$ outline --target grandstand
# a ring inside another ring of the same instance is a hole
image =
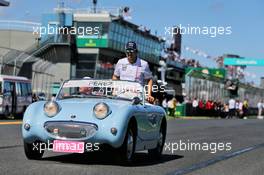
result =
[[[9,6],[10,2],[9,4],[9,1],[4,0],[0,0],[0,6]]]
[[[51,84],[53,75],[52,73],[55,68],[50,61],[52,56],[47,50],[51,45],[49,44],[50,40],[49,39],[41,41],[40,43],[39,36],[33,33],[34,27],[39,27],[41,23],[37,23],[25,21],[18,21],[0,20],[0,64],[1,62],[0,71],[1,74],[12,75],[16,75],[25,76],[32,79],[33,91],[38,92],[44,92],[49,94]],[[46,58],[42,58],[44,54]]]

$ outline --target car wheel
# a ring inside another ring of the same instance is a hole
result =
[[[150,156],[156,159],[160,159],[162,154],[163,148],[165,142],[166,130],[165,125],[162,124],[160,129],[159,134],[158,142],[156,148],[152,149],[149,149],[148,152]]]
[[[129,163],[133,162],[134,158],[135,150],[135,142],[136,137],[135,132],[131,126],[132,125],[128,125],[130,126],[127,131],[124,141],[121,147],[120,148],[119,152],[121,153],[120,156],[121,161],[125,163]]]
[[[40,144],[41,142],[28,143],[24,142],[24,151],[27,158],[30,159],[36,160],[41,159],[44,153],[44,150],[40,150]]]

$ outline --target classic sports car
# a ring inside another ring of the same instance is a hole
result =
[[[165,112],[163,108],[150,104],[145,101],[145,93],[144,89],[139,83],[127,81],[83,79],[79,80],[69,80],[64,82],[54,100],[50,101],[39,101],[32,104],[28,107],[24,114],[22,129],[25,154],[28,159],[41,159],[45,150],[51,150],[55,152],[80,153],[98,150],[105,145],[118,151],[120,158],[126,162],[130,162],[133,160],[135,151],[147,150],[153,157],[158,158],[161,156],[165,140],[167,123],[166,124]]]

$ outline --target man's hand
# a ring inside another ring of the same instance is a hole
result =
[[[147,101],[152,104],[153,104],[155,99],[154,98],[153,96],[148,95],[147,97]]]
[[[152,94],[152,90],[153,80],[151,79],[149,79],[148,84],[148,90],[147,101],[150,103],[154,103],[154,99],[155,100],[153,96],[150,94]]]
[[[112,78],[112,80],[119,80],[121,78],[115,75],[113,75]]]

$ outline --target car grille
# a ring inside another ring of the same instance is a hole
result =
[[[86,139],[91,137],[95,135],[98,129],[96,125],[94,124],[83,122],[65,121],[52,121],[50,122],[46,122],[44,125],[44,127],[48,133],[57,138],[66,139]]]

